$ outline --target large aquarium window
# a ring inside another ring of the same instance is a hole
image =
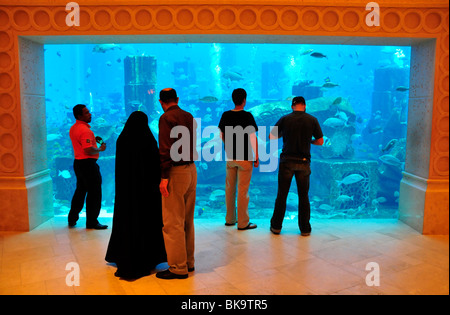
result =
[[[291,112],[291,99],[295,96],[305,96],[307,112],[317,117],[322,127],[325,143],[322,147],[312,146],[310,197],[312,218],[396,218],[398,214],[399,189],[405,160],[410,64],[410,47],[285,44],[160,43],[150,44],[45,45],[45,79],[48,164],[53,182],[55,215],[67,215],[76,183],[73,167],[73,153],[68,131],[75,121],[72,112],[73,105],[85,103],[93,115],[91,126],[95,134],[101,136],[108,145],[99,160],[103,181],[103,198],[101,216],[111,216],[113,212],[115,188],[115,143],[131,111],[140,110],[148,114],[152,133],[158,138],[158,121],[162,111],[158,101],[159,91],[167,87],[175,87],[180,98],[180,107],[190,112],[200,121],[198,150],[200,158],[196,163],[198,174],[196,218],[224,218],[226,212],[225,201],[225,155],[214,150],[218,135],[216,128],[223,112],[232,109],[231,92],[236,88],[245,88],[248,95],[246,109],[252,113],[260,129],[258,133],[262,155],[260,168],[254,170],[249,191],[250,200],[249,209],[251,218],[271,218],[277,191],[278,158],[282,148],[282,139],[275,143],[267,141],[269,130],[281,116]],[[297,220],[298,198],[296,184],[293,179],[287,202],[286,219]]]

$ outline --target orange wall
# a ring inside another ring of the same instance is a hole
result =
[[[0,1],[0,229],[10,229],[9,221],[32,215],[26,205],[26,175],[24,160],[24,142],[21,109],[21,71],[19,61],[19,36],[45,36],[34,38],[42,43],[51,41],[52,36],[64,36],[59,41],[73,42],[74,38],[67,35],[86,35],[211,34],[285,35],[307,36],[318,43],[322,35],[329,41],[348,38],[357,40],[351,43],[382,43],[381,38],[407,38],[412,43],[419,38],[431,38],[436,40],[434,86],[431,139],[427,181],[439,181],[439,189],[448,192],[449,162],[449,21],[448,1],[380,1],[380,26],[367,26],[365,20],[368,12],[365,7],[366,1],[268,1],[228,1],[228,6],[220,1],[153,1],[154,5],[144,6],[138,4],[142,1],[79,1],[81,26],[67,26],[65,20],[68,12],[64,10],[67,1],[18,0],[14,1]],[[443,200],[430,193],[427,202],[440,205],[439,210],[433,210],[427,215],[447,218],[443,228],[429,229],[430,233],[448,233],[448,200]],[[23,197],[16,207],[12,196],[17,194]]]

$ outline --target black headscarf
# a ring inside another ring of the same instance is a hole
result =
[[[167,261],[162,232],[162,222],[161,195],[159,189],[160,175],[159,152],[156,141],[148,125],[148,118],[145,113],[137,111],[130,115],[116,143],[116,150],[115,185],[116,189],[112,232],[105,260],[116,264],[118,268],[116,275],[125,278],[138,278],[149,274],[152,269],[159,263]]]

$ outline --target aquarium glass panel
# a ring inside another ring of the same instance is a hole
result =
[[[158,120],[163,111],[158,101],[160,90],[167,87],[175,88],[180,98],[180,107],[192,113],[198,122],[198,144],[199,159],[196,163],[198,174],[196,218],[225,218],[225,156],[217,127],[223,112],[234,108],[231,98],[232,89],[244,88],[248,95],[245,109],[252,113],[259,127],[258,131],[261,165],[254,169],[249,192],[249,212],[251,218],[271,218],[277,192],[278,160],[282,147],[282,140],[267,140],[270,129],[282,116],[291,112],[291,101],[294,96],[304,96],[307,104],[306,111],[318,119],[324,134],[324,146],[312,146],[311,178],[309,195],[312,218],[397,218],[399,190],[405,157],[410,68],[410,47],[279,44],[168,43],[158,44],[45,45],[45,79],[48,164],[53,182],[55,215],[67,215],[76,183],[73,167],[73,153],[68,131],[75,121],[72,112],[73,106],[79,103],[86,104],[92,114],[91,129],[107,143],[107,150],[102,153],[98,163],[103,177],[103,198],[101,216],[111,216],[113,212],[115,189],[114,184],[115,144],[129,114],[137,109],[148,114],[151,132],[158,138]],[[286,220],[297,220],[298,199],[296,183],[293,179],[287,201]]]

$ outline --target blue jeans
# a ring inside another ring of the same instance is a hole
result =
[[[297,187],[299,200],[298,203],[298,223],[301,233],[307,233],[311,232],[310,219],[310,205],[308,196],[310,177],[311,172],[309,163],[299,163],[281,159],[279,164],[278,181],[278,186],[277,199],[276,197],[274,212],[271,221],[271,227],[278,230],[281,230],[286,208],[286,202],[293,176],[295,176]]]

